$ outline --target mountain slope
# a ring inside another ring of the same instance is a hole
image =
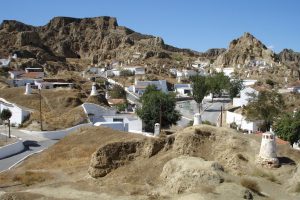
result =
[[[236,66],[239,64],[243,65],[253,60],[262,60],[266,61],[270,63],[274,62],[278,59],[277,58],[276,54],[267,48],[264,44],[249,33],[245,33],[244,35],[237,39],[234,39],[230,44],[228,49],[217,58],[214,64],[217,66]]]
[[[115,59],[121,61],[126,61],[133,58],[133,54],[138,53],[141,58],[145,59],[153,57],[159,59],[170,58],[172,54],[177,52],[189,56],[195,56],[197,52],[185,49],[181,49],[164,44],[163,38],[137,33],[128,28],[118,25],[116,18],[103,16],[105,17],[85,18],[55,17],[46,25],[38,27],[31,26],[14,20],[4,20],[0,27],[0,55],[4,56],[13,53],[17,53],[19,57],[32,58],[36,59],[41,62],[52,60],[55,61],[63,61],[67,58],[78,58],[89,59],[95,63],[102,61]]]

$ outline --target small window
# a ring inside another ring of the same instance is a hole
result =
[[[123,119],[121,118],[113,118],[113,122],[123,122]]]

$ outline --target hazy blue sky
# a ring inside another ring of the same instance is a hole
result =
[[[250,32],[268,46],[273,48],[276,52],[280,51],[284,48],[291,48],[300,52],[300,0],[126,0],[28,0],[22,0],[4,1],[1,2],[0,22],[4,19],[13,19],[34,25],[44,25],[55,16],[85,17],[108,16],[112,16],[117,17],[119,25],[128,27],[138,32],[162,37],[166,43],[182,48],[189,48],[200,51],[204,51],[210,48],[214,48],[227,47],[231,40],[240,36],[245,32]]]

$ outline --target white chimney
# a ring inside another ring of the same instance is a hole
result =
[[[158,136],[160,133],[160,124],[159,123],[155,123],[154,130],[154,136]]]
[[[91,96],[97,96],[98,94],[98,93],[96,89],[96,83],[93,83],[92,88],[90,95]]]
[[[24,94],[26,95],[30,95],[32,91],[30,83],[27,83],[26,86],[25,93]]]
[[[193,126],[197,125],[202,124],[201,114],[200,113],[196,113],[195,115],[194,113],[194,121]]]

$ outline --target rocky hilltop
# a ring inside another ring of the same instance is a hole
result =
[[[246,32],[243,36],[230,42],[229,47],[225,52],[218,56],[214,64],[218,66],[237,66],[238,64],[243,65],[253,60],[262,60],[266,61],[270,63],[277,61],[277,55],[271,50],[267,48],[264,44],[249,33]]]
[[[160,59],[171,58],[172,54],[177,52],[189,56],[195,56],[197,52],[186,49],[181,49],[165,44],[162,38],[148,35],[143,35],[123,26],[119,26],[116,18],[104,16],[105,17],[85,18],[55,17],[46,25],[37,27],[28,25],[14,20],[4,20],[0,26],[0,55],[3,56],[10,54],[15,53],[22,58],[32,58],[36,59],[41,63],[48,61],[63,61],[67,58],[75,58],[90,59],[94,64],[102,61],[115,59],[119,61],[126,61],[133,58],[133,54],[137,54],[141,59],[156,58]]]

